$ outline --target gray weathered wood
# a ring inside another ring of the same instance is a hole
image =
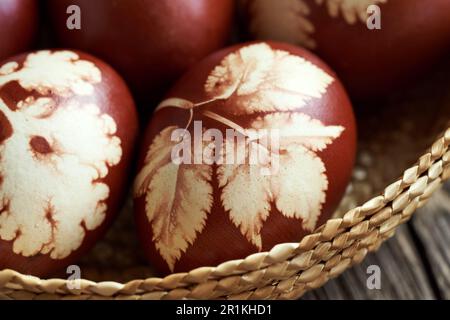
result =
[[[424,252],[424,256],[428,261],[432,275],[436,282],[440,297],[444,299],[450,299],[450,182],[439,192],[433,197],[428,206],[422,209],[417,213],[412,222],[413,228],[421,242]]]

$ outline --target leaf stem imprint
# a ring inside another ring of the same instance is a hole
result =
[[[162,109],[170,107],[178,108],[190,111],[190,116],[187,124],[185,127],[185,131],[191,124],[194,116],[193,111],[194,108],[198,108],[215,102],[228,99],[237,91],[239,87],[244,81],[250,69],[251,64],[245,67],[245,69],[242,73],[239,80],[230,89],[220,96],[198,103],[194,103],[188,100],[180,98],[169,98],[162,101],[158,106],[155,111],[156,112]],[[213,112],[209,111],[204,111],[203,113],[206,117],[210,118],[230,127],[248,138],[250,138],[243,128],[234,122]]]
[[[225,125],[243,135],[247,137],[249,137],[245,129],[234,122],[214,112],[207,110],[203,112],[203,115],[207,117]]]
[[[170,98],[163,101],[159,104],[155,111],[156,112],[165,108],[173,107],[185,110],[189,110],[190,114],[188,122],[185,127],[186,131],[193,121],[194,111],[193,109],[204,106],[211,103],[221,100],[226,100],[226,97],[220,97],[194,104],[191,101],[179,98]],[[216,113],[211,111],[206,110],[201,113],[207,117],[223,124],[245,136],[249,137],[245,129],[240,126],[234,122]]]

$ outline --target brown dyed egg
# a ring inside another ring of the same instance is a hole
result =
[[[413,79],[422,77],[450,48],[450,0],[436,0],[431,3],[420,0],[284,0],[277,1],[265,0],[242,0],[245,16],[245,22],[255,38],[285,41],[312,49],[336,71],[353,98],[360,99],[377,98],[394,91],[410,83]]]
[[[342,85],[332,70],[314,55],[301,48],[286,44],[261,42],[244,44],[219,51],[193,67],[175,86],[157,109],[146,133],[134,190],[136,217],[141,241],[152,264],[164,273],[190,270],[196,267],[216,265],[227,260],[243,258],[252,253],[269,250],[278,243],[295,242],[330,218],[345,191],[353,166],[355,151],[355,125],[352,107]]]
[[[71,51],[40,51],[13,57],[0,65],[0,270],[7,268],[34,275],[46,276],[75,261],[98,240],[121,205],[129,173],[128,169],[137,132],[137,117],[133,100],[123,80],[105,63],[87,54]]]
[[[198,0],[194,1],[176,0],[141,0],[137,1],[121,0],[50,0],[48,6],[51,18],[54,22],[54,27],[61,44],[95,54],[109,63],[122,74],[140,98],[161,97],[162,92],[191,65],[224,45],[228,41],[234,5],[233,0]],[[78,5],[81,12],[81,29],[68,30],[67,19],[72,15],[66,13],[68,6]]]
[[[32,46],[36,36],[38,27],[38,7],[37,0],[0,0],[0,61],[15,54],[28,50]]]

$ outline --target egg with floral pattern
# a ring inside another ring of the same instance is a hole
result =
[[[252,253],[269,250],[278,243],[299,241],[303,236],[312,232],[332,215],[346,188],[354,162],[356,133],[352,106],[343,87],[332,70],[318,58],[304,49],[286,44],[270,42],[257,42],[237,45],[215,53],[196,65],[182,77],[158,106],[145,134],[134,190],[136,218],[140,239],[150,262],[163,273],[185,271],[202,266],[213,266],[228,260],[243,258]]]

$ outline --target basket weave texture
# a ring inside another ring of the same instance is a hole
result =
[[[0,299],[265,299],[297,299],[307,291],[321,286],[353,265],[361,262],[368,253],[378,249],[383,242],[394,235],[396,228],[410,219],[415,210],[424,205],[438,187],[446,180],[450,179],[450,98],[448,94],[450,67],[446,67],[432,79],[409,91],[391,99],[383,111],[359,120],[361,131],[358,159],[352,182],[336,216],[297,243],[286,243],[278,245],[268,252],[257,253],[240,260],[229,261],[215,267],[202,267],[186,273],[173,274],[163,278],[155,277],[151,269],[140,257],[131,217],[131,207],[130,202],[104,241],[100,242],[81,264],[84,279],[79,281],[79,288],[73,289],[72,283],[63,278],[41,279],[9,270],[0,270]]]

